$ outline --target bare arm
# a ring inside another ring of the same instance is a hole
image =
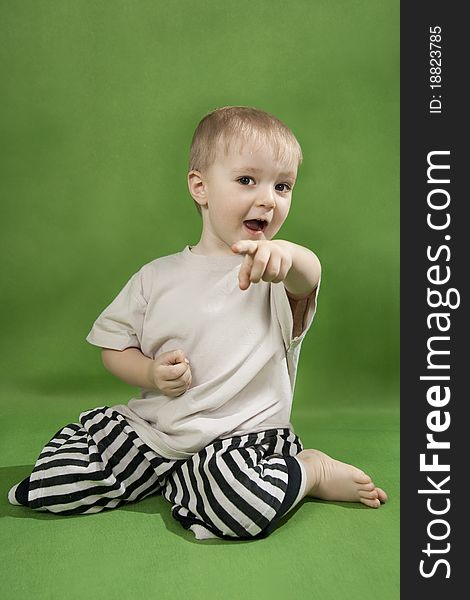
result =
[[[293,244],[291,247],[292,251],[292,266],[284,280],[284,286],[286,290],[293,317],[293,336],[296,337],[300,335],[306,326],[307,312],[310,301],[309,299],[312,293],[318,286],[321,274],[321,265],[319,259],[313,252],[302,246]],[[314,298],[311,302],[316,303]]]
[[[143,355],[141,351],[137,348],[132,347],[121,351],[111,349],[103,348],[101,353],[103,364],[107,370],[120,379],[130,385],[147,389],[157,389],[152,374],[153,360]]]
[[[318,257],[310,250],[302,246],[288,242],[283,242],[289,245],[292,258],[292,265],[284,280],[284,285],[290,297],[297,300],[307,297],[318,285],[321,273],[321,266]]]
[[[190,387],[192,379],[190,366],[183,350],[179,349],[162,353],[153,360],[147,357],[137,348],[133,347],[121,351],[112,349],[102,348],[102,360],[105,368],[117,377],[130,385],[139,387],[148,390],[157,390],[170,397],[176,397],[184,393]]]

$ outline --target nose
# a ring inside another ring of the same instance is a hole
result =
[[[259,206],[264,206],[268,210],[274,209],[276,206],[274,190],[270,188],[264,188],[260,189],[260,192],[258,196],[256,204]]]

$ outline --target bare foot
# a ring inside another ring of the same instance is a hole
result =
[[[376,509],[383,503],[387,501],[387,495],[382,489],[375,486],[370,477],[361,470],[353,466],[334,459],[322,452],[314,449],[308,449],[300,452],[296,457],[305,468],[307,479],[306,495],[325,500],[359,502]]]

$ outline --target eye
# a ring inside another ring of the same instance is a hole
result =
[[[252,177],[247,176],[243,176],[237,179],[237,180],[240,184],[245,185],[249,185],[251,180],[254,184],[254,181]]]
[[[290,185],[286,183],[279,183],[281,184],[276,184],[275,189],[280,192],[286,192],[291,190],[292,189]],[[280,188],[282,189],[279,189]]]

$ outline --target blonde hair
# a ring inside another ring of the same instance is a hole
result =
[[[228,153],[231,144],[235,140],[241,143],[253,142],[268,145],[272,148],[275,160],[291,163],[298,167],[302,161],[302,153],[300,145],[290,128],[281,121],[269,113],[252,107],[242,106],[224,106],[209,112],[199,123],[193,135],[189,157],[189,171],[193,170],[202,171],[211,166],[215,161],[219,143],[223,143],[224,153]],[[201,212],[199,205],[195,202],[197,209]]]

